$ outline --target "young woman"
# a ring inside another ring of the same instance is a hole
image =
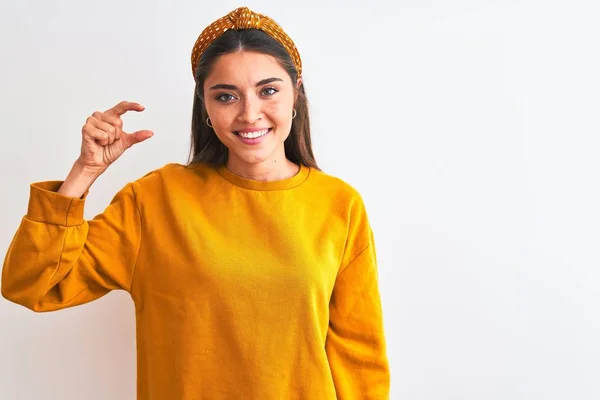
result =
[[[32,183],[28,210],[8,250],[2,274],[2,296],[37,312],[53,311],[90,302],[117,288],[130,292],[136,311],[138,366],[138,399],[386,399],[389,392],[389,373],[373,237],[361,196],[350,185],[319,170],[312,154],[307,103],[301,75],[301,61],[293,42],[272,19],[241,7],[205,28],[192,51],[192,66],[196,83],[193,111],[191,161],[186,165],[168,164],[123,187],[103,213],[88,221],[83,219],[84,202],[92,182],[128,148],[152,136],[152,131],[123,132],[121,114],[144,109],[137,103],[123,102],[106,111],[93,113],[83,126],[82,152],[66,180]]]

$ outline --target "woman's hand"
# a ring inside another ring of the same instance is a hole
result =
[[[131,133],[127,133],[122,130],[123,124],[121,116],[129,111],[134,111],[141,112],[146,108],[138,103],[123,101],[104,112],[94,112],[91,116],[87,118],[86,122],[82,129],[82,139],[81,154],[77,162],[83,170],[91,174],[98,175],[102,173],[125,152],[128,148],[153,136],[154,132],[147,130],[142,130]]]

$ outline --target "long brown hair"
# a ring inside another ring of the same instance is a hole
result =
[[[213,129],[206,124],[207,114],[204,98],[204,83],[212,67],[219,56],[241,50],[258,52],[275,57],[290,76],[297,97],[295,102],[296,116],[292,121],[290,134],[284,143],[285,154],[288,159],[295,163],[318,169],[312,150],[308,104],[303,82],[298,88],[295,84],[298,78],[297,71],[291,58],[283,46],[269,35],[257,29],[230,29],[213,42],[202,55],[195,73],[196,84],[194,96],[191,130],[191,145],[189,155],[188,165],[203,163],[218,166],[223,165],[227,162],[228,154],[228,149],[218,138]]]

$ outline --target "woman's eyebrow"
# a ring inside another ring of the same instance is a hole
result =
[[[283,81],[283,79],[275,77],[271,77],[271,78],[264,79],[260,81],[256,84],[257,87],[260,86],[276,81],[284,82]]]
[[[212,86],[208,89],[213,90],[223,89],[228,90],[238,90],[238,87],[234,85],[228,84],[217,84]],[[283,82],[283,79],[275,77],[271,77],[271,78],[264,79],[256,83],[256,87],[260,86],[277,81],[279,81]]]

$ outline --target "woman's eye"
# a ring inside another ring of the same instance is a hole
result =
[[[278,92],[278,90],[272,87],[266,87],[262,92],[263,95],[270,96]]]
[[[222,94],[216,97],[217,100],[222,102],[226,102],[230,101],[234,99],[234,96],[230,94]]]

